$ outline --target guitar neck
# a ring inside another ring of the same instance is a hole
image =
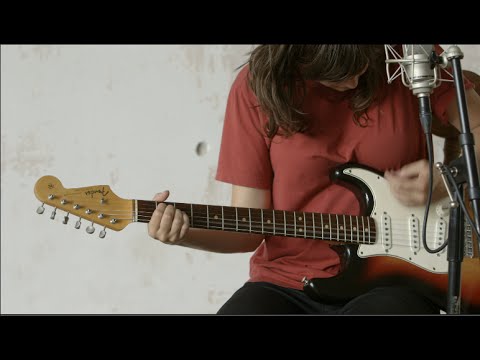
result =
[[[191,228],[260,234],[278,236],[335,241],[343,243],[371,244],[375,243],[376,235],[376,228],[374,219],[366,216],[358,216],[289,211],[235,207],[164,202],[184,212],[189,216]],[[149,222],[154,211],[159,203],[154,201],[134,200],[136,204],[135,209],[135,221],[145,223]]]

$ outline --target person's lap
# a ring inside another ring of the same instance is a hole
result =
[[[232,296],[219,310],[217,314],[221,315],[236,314],[319,314],[331,315],[344,314],[352,315],[381,314],[385,315],[414,314],[439,314],[441,310],[425,297],[409,289],[400,287],[379,287],[359,296],[344,304],[325,304],[312,300],[301,290],[290,289],[264,282],[247,282],[244,286],[237,290]]]

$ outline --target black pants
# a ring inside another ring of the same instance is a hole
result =
[[[251,315],[260,314],[323,314],[327,315],[349,314],[354,315],[381,314],[388,315],[411,314],[439,314],[441,309],[426,298],[411,290],[400,287],[382,287],[376,288],[344,304],[323,304],[309,298],[303,291],[281,287],[276,285],[264,282],[248,282],[238,290],[218,311],[219,315],[247,314]]]

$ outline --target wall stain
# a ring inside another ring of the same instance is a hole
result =
[[[54,55],[58,57],[61,55],[62,46],[46,45],[34,45],[36,46],[28,45],[19,45],[17,48],[21,60],[28,60],[32,57],[40,60],[41,61],[46,61]]]
[[[112,91],[113,89],[113,80],[111,76],[109,76],[108,81],[106,85],[106,89],[109,91]]]
[[[218,94],[214,94],[216,95],[207,96],[201,99],[200,102],[206,102],[211,103],[213,111],[219,109],[220,105],[220,99]],[[222,106],[224,106],[224,104],[222,101]],[[222,121],[223,123],[223,118]]]
[[[28,59],[30,54],[29,53],[26,49],[26,46],[22,45],[20,45],[17,47],[20,58],[22,60],[26,60]]]
[[[185,253],[186,260],[189,265],[192,265],[194,263],[194,259],[192,255],[193,254],[191,254],[188,252]]]
[[[4,163],[22,176],[37,176],[47,168],[52,167],[54,157],[50,146],[44,142],[40,142],[36,133],[31,132],[20,137],[17,143],[14,155],[9,157],[7,161],[2,161],[2,167]]]
[[[205,65],[205,52],[204,50],[205,46],[201,45],[191,46],[192,45],[180,46],[180,47],[184,52],[187,67],[197,72],[203,72]]]
[[[110,172],[110,185],[112,188],[118,183],[119,177],[119,170],[120,169],[116,168],[114,170]]]
[[[195,77],[197,84],[197,88],[201,89],[203,85],[202,82],[202,78],[201,73],[205,71],[205,45],[190,46],[179,46],[183,50],[186,67],[191,70],[195,73]]]
[[[226,296],[228,295],[225,291],[212,289],[209,289],[208,292],[208,302],[211,304],[223,304],[226,300]]]
[[[223,69],[232,74],[232,79],[236,76],[237,72],[235,69],[244,64],[248,59],[248,54],[253,48],[253,47],[233,45],[221,45],[221,54],[220,58]]]
[[[210,204],[214,205],[215,204],[221,205],[224,200],[224,194],[221,192],[219,187],[215,178],[217,167],[216,165],[214,166],[209,166],[207,178],[207,185],[203,193],[202,201],[206,204]]]
[[[40,90],[40,88],[36,86],[33,86],[31,93],[32,98],[35,99],[42,96],[43,94],[42,90]]]
[[[150,238],[147,238],[153,242],[158,242],[158,244],[153,244],[155,248],[153,251],[152,244],[145,243],[145,236],[142,237],[133,241],[129,244],[131,247],[131,252],[133,261],[135,267],[138,263],[141,267],[149,268],[152,274],[156,273],[157,271],[161,271],[165,264],[162,258],[163,253],[161,248],[156,248],[158,246],[162,247],[168,246]],[[146,223],[145,225],[145,232],[146,230]]]

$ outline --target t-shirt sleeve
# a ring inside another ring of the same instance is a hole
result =
[[[435,116],[444,124],[448,124],[447,109],[452,101],[456,101],[456,92],[454,84],[452,81],[442,81],[440,86],[434,89],[433,93],[431,95],[431,101],[432,111]],[[464,81],[465,90],[469,89],[473,87],[473,83],[469,81],[465,76]],[[452,80],[452,77],[448,74],[442,69],[440,71],[442,79]],[[435,50],[438,55],[444,52],[443,48],[438,45],[435,45]],[[447,67],[448,73],[453,74],[451,67]]]
[[[257,104],[256,98],[248,85],[246,67],[239,72],[232,86],[228,97],[222,135],[216,176],[216,180],[237,185],[261,189],[271,189],[273,174],[269,151],[269,142],[263,129],[266,119]]]

